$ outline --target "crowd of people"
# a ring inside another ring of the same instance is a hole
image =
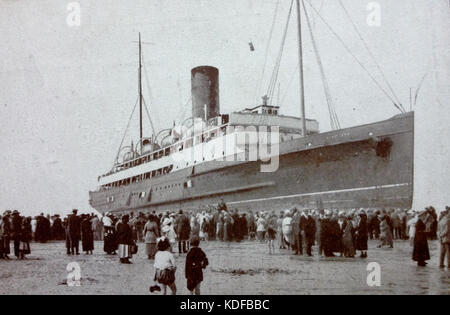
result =
[[[180,255],[190,252],[202,241],[240,242],[246,239],[267,243],[269,253],[274,253],[276,249],[298,255],[313,256],[313,246],[317,244],[318,254],[327,257],[336,256],[354,258],[359,250],[359,258],[367,258],[368,239],[378,240],[378,247],[394,248],[394,240],[410,240],[413,249],[412,258],[420,266],[425,266],[430,257],[427,240],[440,240],[440,267],[444,267],[445,258],[450,266],[450,215],[448,207],[438,215],[434,207],[429,207],[422,211],[395,209],[355,209],[346,211],[305,209],[300,210],[296,208],[280,211],[241,212],[236,209],[229,209],[223,200],[217,206],[198,211],[186,211],[180,210],[146,214],[141,212],[119,215],[112,213],[106,213],[101,216],[90,214],[79,215],[76,209],[62,220],[59,215],[49,216],[40,215],[34,218],[21,216],[18,210],[5,211],[0,219],[0,258],[9,259],[11,240],[14,245],[14,254],[19,259],[23,259],[31,252],[30,245],[31,240],[44,243],[50,240],[66,240],[67,255],[80,255],[79,242],[85,254],[92,254],[94,249],[94,240],[104,240],[103,250],[110,255],[118,255],[120,263],[129,264],[133,254],[138,252],[138,243],[143,242],[146,256],[151,260],[155,260],[155,268],[161,271],[154,278],[167,277],[160,267],[174,262],[170,255],[177,250]],[[196,249],[187,262],[199,260],[205,265],[206,254]],[[192,292],[199,292],[198,280],[200,272],[196,270],[197,275],[191,283]],[[167,286],[176,291],[166,279],[164,288],[164,293]],[[166,252],[171,254],[160,254]]]

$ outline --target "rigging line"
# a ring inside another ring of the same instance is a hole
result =
[[[293,2],[293,0],[291,2],[291,3],[286,24],[283,35],[281,43],[279,52],[277,56],[276,62],[274,68],[272,72],[271,79],[269,84],[268,93],[266,94],[270,94],[272,97],[274,87],[276,83],[277,78],[279,69],[281,62],[282,54],[284,49],[284,45],[286,40],[289,23],[292,10]]]
[[[426,73],[423,77],[419,85],[419,86],[416,91],[414,101],[414,108],[416,105],[417,101],[420,90],[428,73]]]
[[[381,67],[377,61],[374,55],[370,49],[367,43],[363,37],[357,26],[351,17],[348,11],[341,0],[339,0],[339,3],[353,27],[358,36],[368,52],[373,61],[383,78],[391,92],[394,97],[399,105],[401,107],[404,109],[402,104],[392,87],[388,80],[387,79],[385,74]]]
[[[291,16],[293,4],[293,0],[291,2],[291,3],[284,32],[278,57],[274,68],[272,72],[271,80],[269,85],[268,92],[269,97],[272,98],[273,94],[275,88],[278,75],[281,62],[282,55],[284,50],[284,46],[286,41],[287,33]]]
[[[148,90],[149,96],[149,100],[151,103],[152,96],[151,89],[149,84],[149,80],[146,66],[144,58],[144,54],[142,54],[142,63],[144,67],[144,72],[146,81],[146,85]],[[146,111],[151,125],[153,135],[154,133],[155,135],[155,129],[152,121],[150,117],[148,109],[144,98],[143,98]]]
[[[187,106],[192,99],[190,98],[188,98],[188,99],[184,105],[184,107],[182,104],[182,110],[179,115],[179,121],[181,125],[181,122],[185,119],[186,111]]]
[[[147,116],[149,120],[152,130],[152,133],[154,136],[155,132],[155,131],[153,123],[151,119],[147,105],[145,100],[143,97],[144,107],[146,111],[147,115]]]
[[[333,129],[340,129],[340,125],[338,117],[336,113],[334,104],[332,99],[328,82],[324,69],[323,65],[317,44],[312,30],[310,18],[303,0],[302,5],[304,9],[308,27],[313,47],[315,55],[319,68],[321,76],[323,83],[324,92],[328,107],[329,111],[330,118],[330,122]]]
[[[316,8],[313,6],[309,0],[306,0],[311,8],[317,13],[317,15],[327,27],[333,35],[334,35],[347,51],[355,60],[360,66],[369,76],[374,83],[402,114],[404,112],[396,103],[395,101],[386,91],[373,76],[367,68],[362,63],[345,43],[342,39],[333,29],[326,21],[322,16],[322,15],[318,13]]]
[[[259,92],[260,93],[262,82],[264,76],[267,63],[267,59],[271,41],[278,11],[280,0],[278,0],[276,6],[272,22],[272,25],[270,30],[269,37],[266,48],[263,69],[260,78],[255,91],[254,99],[257,101],[258,97]]]
[[[322,1],[319,7],[318,11],[319,13],[321,12],[325,2],[325,0],[322,0]],[[316,24],[317,16],[313,16],[313,27],[315,30]]]
[[[122,146],[127,132],[131,121],[134,113],[136,109],[139,99],[139,95],[137,98],[131,114],[130,116],[126,127],[120,144],[119,149],[114,162],[113,165],[117,163]]]
[[[285,93],[284,93],[279,106],[281,107],[284,103],[285,99],[287,95],[290,90],[289,89],[293,81],[295,74],[298,73],[299,66],[299,62],[297,62],[297,65],[295,69],[292,73],[288,82]]]

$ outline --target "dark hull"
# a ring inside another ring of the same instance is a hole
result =
[[[141,212],[183,209],[198,209],[217,204],[221,197],[231,207],[243,210],[279,210],[295,206],[299,208],[336,208],[340,209],[361,208],[380,208],[385,207],[410,208],[413,201],[414,113],[407,113],[379,122],[310,136],[286,142],[280,144],[279,168],[275,173],[260,173],[260,161],[250,162],[226,162],[214,161],[201,164],[140,183],[106,191],[90,192],[90,202],[92,207],[101,212],[111,211],[124,212]],[[107,203],[108,196],[114,196],[114,202]],[[146,192],[145,199],[139,196],[139,192]]]

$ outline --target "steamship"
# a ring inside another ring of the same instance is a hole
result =
[[[192,118],[149,139],[142,136],[142,122],[141,45],[139,36],[139,82],[140,138],[136,145],[122,147],[112,169],[98,178],[98,189],[89,192],[91,206],[100,212],[146,212],[183,209],[197,210],[216,205],[222,200],[230,207],[242,210],[279,210],[293,207],[325,209],[378,208],[386,207],[411,208],[413,198],[414,112],[405,112],[378,122],[320,133],[318,121],[304,118],[303,94],[301,98],[303,117],[281,115],[279,107],[270,104],[266,96],[258,106],[227,114],[221,114],[219,102],[219,69],[209,66],[200,66],[191,70]],[[300,67],[302,67],[302,57],[300,48]]]

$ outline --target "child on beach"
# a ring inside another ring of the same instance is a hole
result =
[[[160,291],[161,289],[157,284],[158,283],[162,285],[162,289],[163,294],[166,295],[167,293],[167,285],[171,290],[173,295],[177,294],[176,293],[175,277],[176,267],[175,259],[173,255],[170,251],[170,243],[166,236],[158,239],[157,247],[158,251],[155,256],[154,266],[156,270],[154,278],[155,284],[150,287],[150,292]]]
[[[187,254],[186,259],[185,272],[185,276],[187,280],[187,287],[191,294],[200,295],[200,285],[203,280],[203,273],[202,269],[206,268],[209,263],[206,255],[199,246],[200,240],[198,236],[193,236],[190,242],[192,247]]]

